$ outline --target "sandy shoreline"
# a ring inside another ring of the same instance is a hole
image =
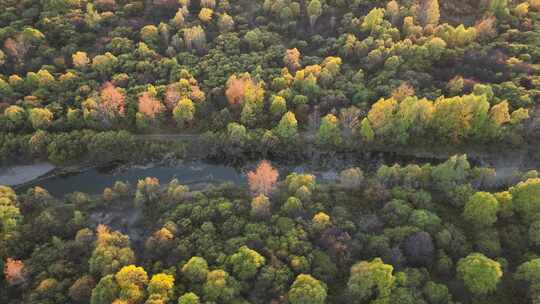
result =
[[[29,182],[46,174],[50,172],[55,169],[55,166],[46,162],[29,165],[22,165],[12,166],[0,167],[0,185],[13,186],[20,185]]]

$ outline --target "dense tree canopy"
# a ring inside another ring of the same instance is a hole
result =
[[[292,304],[305,304],[309,303],[320,304],[325,303],[326,297],[327,297],[326,286],[322,283],[316,279],[309,275],[303,274],[299,274],[296,278],[291,287],[288,294],[289,300]]]
[[[471,196],[465,206],[464,212],[463,214],[465,219],[469,221],[474,225],[489,226],[493,225],[497,219],[497,213],[499,209],[499,203],[495,197],[492,194],[484,192],[478,192]]]
[[[466,287],[474,294],[484,294],[495,291],[497,285],[500,281],[503,273],[502,274],[501,266],[498,262],[494,261],[479,253],[473,253],[459,260],[457,267],[457,274],[463,281]]]
[[[366,261],[362,261],[352,266],[349,280],[347,284],[348,290],[355,299],[356,303],[361,303],[367,299],[377,298],[378,299],[384,299],[389,296],[395,279],[393,275],[393,267],[390,265],[384,264],[380,257],[370,262]]]
[[[55,169],[41,179],[11,188],[0,186],[0,303],[80,304],[317,303],[523,304],[540,301],[540,181],[537,168],[540,137],[540,0],[263,0],[39,0],[2,0],[0,6],[0,182],[15,180],[17,165],[55,165]],[[221,185],[222,167],[192,184],[180,179],[167,180],[137,175],[148,171],[175,170],[186,160],[207,160],[237,169],[239,178]],[[132,169],[138,172],[133,179],[104,185],[103,175],[130,176]],[[65,177],[76,184],[47,188]],[[104,186],[98,192],[83,193],[85,186]],[[79,174],[95,176],[82,182]],[[497,165],[498,170],[474,165]]]
[[[264,303],[282,298],[292,303],[365,303],[369,302],[428,303],[470,303],[472,299],[484,299],[493,303],[524,303],[538,296],[537,260],[534,254],[538,249],[538,221],[524,216],[518,204],[530,203],[528,189],[538,176],[536,170],[518,174],[505,191],[498,183],[494,189],[484,183],[491,170],[472,166],[465,156],[457,156],[439,164],[381,166],[376,172],[363,171],[357,167],[345,169],[335,181],[319,181],[314,174],[292,173],[275,180],[272,193],[254,195],[248,184],[225,184],[193,191],[175,179],[167,183],[151,177],[141,179],[135,187],[120,181],[108,187],[104,194],[93,195],[77,192],[57,199],[42,188],[32,187],[20,194],[7,187],[0,187],[3,283],[1,299],[9,303],[36,299],[45,303],[65,303],[70,301],[95,304],[110,303],[226,303],[238,301]],[[119,210],[123,211],[106,226],[94,219],[103,212],[113,214]],[[140,219],[133,222],[122,222],[121,218],[130,210]],[[521,284],[519,289],[510,293],[506,284]]]

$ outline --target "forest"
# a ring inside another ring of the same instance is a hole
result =
[[[13,304],[346,304],[505,304],[540,303],[540,99],[540,0],[0,0],[0,303]],[[113,167],[107,178],[143,166],[155,166],[155,174],[113,182],[95,193],[86,184],[103,184],[99,171],[92,180],[79,175],[93,168]],[[217,164],[237,169],[237,178],[216,179],[218,167],[202,180],[177,178],[198,171],[180,166],[187,161]],[[15,182],[15,167],[47,164],[52,170],[23,182]],[[179,171],[171,178],[157,178],[160,167]],[[43,185],[56,181],[54,189]]]

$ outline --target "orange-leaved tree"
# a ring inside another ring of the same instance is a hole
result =
[[[157,98],[156,99],[153,93],[147,91],[140,95],[138,102],[138,106],[139,112],[149,118],[154,119],[156,115],[163,112],[165,108]]]
[[[250,189],[253,193],[267,195],[275,189],[277,180],[279,175],[278,171],[272,167],[268,161],[262,160],[254,171],[248,172],[247,176]]]
[[[21,260],[17,260],[10,258],[8,258],[5,264],[4,269],[4,275],[7,282],[11,285],[17,285],[25,282],[24,268],[24,264]]]
[[[112,119],[118,116],[124,116],[125,112],[125,97],[123,93],[118,89],[110,82],[106,82],[103,86],[100,93],[100,100],[99,107],[101,114],[105,117],[103,118]]]

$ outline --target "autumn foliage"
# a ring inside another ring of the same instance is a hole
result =
[[[275,189],[276,184],[279,174],[277,170],[273,168],[269,162],[263,159],[257,167],[255,171],[249,172],[247,176],[250,189],[253,193],[267,195]]]
[[[119,90],[110,82],[106,82],[103,86],[100,95],[100,111],[109,117],[121,116],[124,116],[125,112],[125,97],[123,93]]]
[[[297,48],[292,48],[294,49],[287,49],[284,58],[284,62],[288,67],[290,70],[295,71],[301,67],[300,59],[300,55],[301,55]]]
[[[257,90],[257,84],[252,79],[248,72],[238,77],[235,75],[233,75],[228,79],[227,84],[227,89],[225,93],[228,101],[231,106],[236,107],[241,106],[244,102],[246,98],[246,92],[250,91],[252,92]]]
[[[228,81],[227,84],[227,89],[225,93],[228,101],[231,106],[238,106],[242,104],[243,103],[246,83],[246,80],[242,79],[237,79],[236,76],[231,76]]]
[[[188,78],[184,78],[177,82],[168,85],[165,94],[165,105],[169,110],[173,110],[183,98],[187,98],[191,100],[196,103],[204,102],[206,98],[204,91],[202,91],[198,85],[197,80],[190,76]]]
[[[87,67],[90,61],[87,55],[87,53],[79,51],[72,55],[72,57],[73,65],[78,68],[83,68]]]
[[[110,230],[108,226],[102,224],[98,224],[96,228],[96,232],[98,237],[97,239],[96,246],[102,245],[106,245],[107,241],[107,238],[110,233]]]
[[[168,109],[172,110],[177,104],[180,99],[181,99],[182,95],[180,91],[175,84],[167,85],[167,89],[165,95],[165,103]]]
[[[18,60],[22,60],[26,54],[28,50],[28,45],[24,43],[20,37],[16,37],[18,39],[8,38],[4,41],[4,48],[7,54],[17,59]]]
[[[5,264],[4,269],[4,275],[7,282],[11,285],[17,285],[23,283],[24,283],[25,279],[24,272],[24,263],[20,260],[15,260],[11,258],[8,258]]]
[[[165,109],[161,102],[154,97],[152,93],[148,92],[144,92],[139,98],[139,105],[138,103],[139,112],[150,118],[154,119],[155,118],[157,114],[162,113]]]

